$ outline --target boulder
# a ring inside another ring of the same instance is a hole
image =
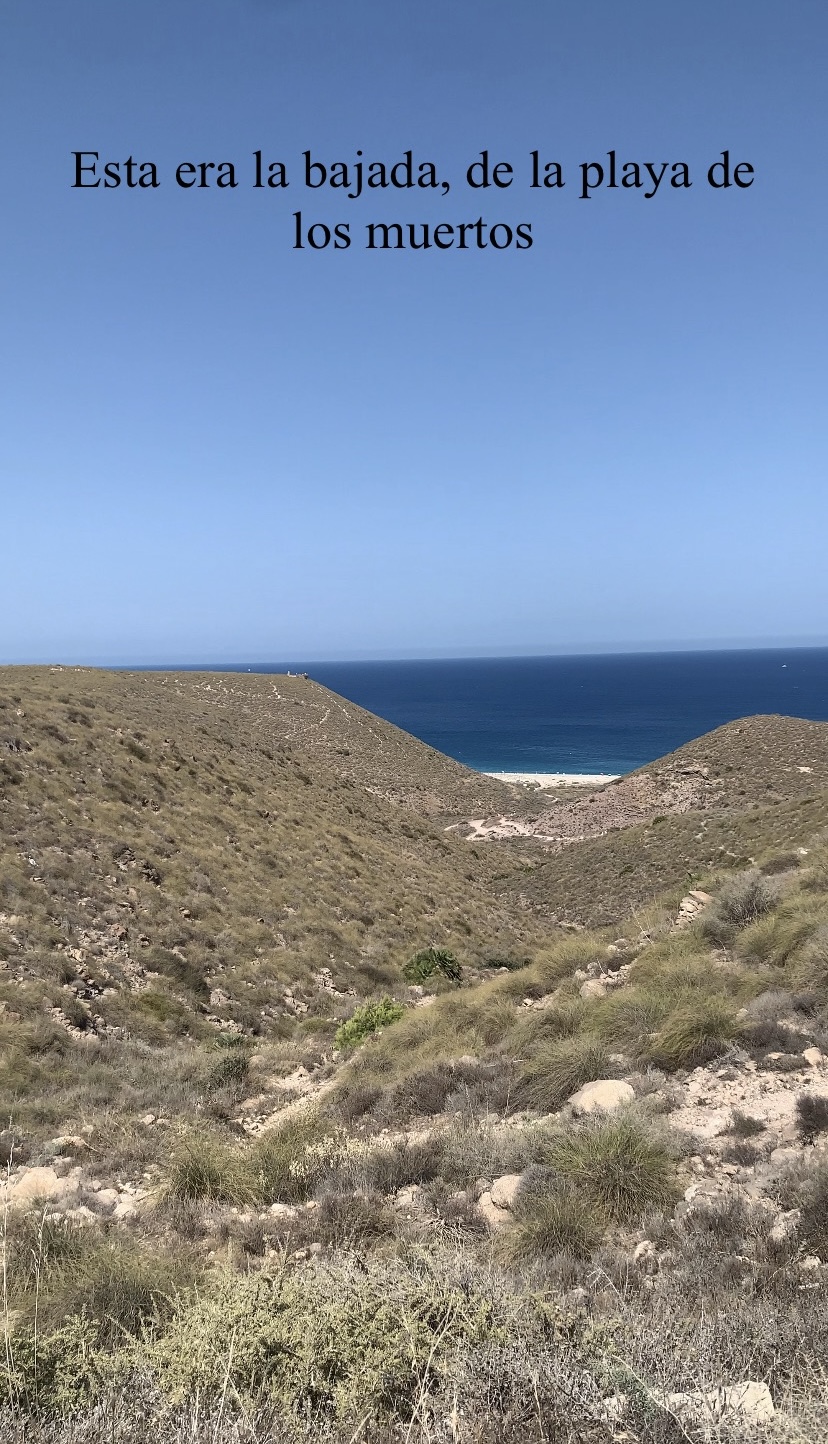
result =
[[[511,1210],[514,1204],[521,1183],[522,1175],[518,1174],[506,1174],[495,1180],[491,1187],[490,1193],[491,1201],[496,1207],[507,1210]]]
[[[635,1096],[632,1086],[628,1083],[618,1080],[600,1080],[586,1084],[568,1099],[568,1105],[576,1116],[601,1112],[611,1112],[633,1101]]]
[[[743,1383],[728,1386],[722,1385],[712,1391],[662,1394],[655,1391],[653,1397],[672,1413],[701,1420],[718,1422],[726,1418],[738,1417],[741,1422],[759,1423],[768,1421],[774,1417],[775,1409],[767,1383],[747,1381]]]
[[[60,1176],[54,1167],[44,1166],[40,1167],[23,1168],[0,1189],[0,1204],[7,1203],[11,1207],[26,1207],[38,1201],[65,1202],[77,1198],[79,1191],[79,1169],[66,1176]]]
[[[507,1224],[510,1220],[509,1210],[498,1206],[493,1202],[491,1192],[487,1191],[481,1195],[476,1205],[478,1213],[490,1227],[497,1229]]]
[[[587,1000],[602,998],[606,995],[607,989],[605,984],[599,979],[589,979],[580,985],[579,994],[582,999]]]

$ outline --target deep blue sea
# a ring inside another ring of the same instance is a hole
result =
[[[828,722],[828,647],[809,649],[716,651],[518,658],[309,664],[293,662],[290,670],[306,670],[311,677],[475,769],[490,771],[621,773],[645,764],[722,723],[750,714],[779,713]],[[242,665],[224,670],[284,672],[285,666]]]

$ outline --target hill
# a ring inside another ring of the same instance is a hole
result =
[[[482,779],[302,679],[241,679],[237,682],[191,674],[128,674],[87,670],[7,669],[0,675],[0,949],[8,972],[34,995],[47,982],[52,1006],[70,1002],[62,988],[82,974],[99,1029],[122,1028],[151,1037],[198,1027],[201,1016],[256,1030],[298,1011],[326,1014],[337,991],[350,996],[400,982],[399,968],[416,948],[434,944],[458,949],[469,963],[521,953],[532,922],[506,901],[497,905],[486,885],[488,862],[425,814],[487,791]],[[384,759],[378,786],[367,777],[372,747]],[[82,1026],[85,1010],[73,1005],[69,1013]],[[395,775],[400,780],[397,801],[389,800]],[[353,745],[340,748],[345,728]]]
[[[734,723],[594,794],[547,799],[477,777],[304,679],[5,668],[0,677],[0,1135],[5,1351],[0,1360],[0,1435],[14,1444],[136,1444],[150,1428],[160,1444],[300,1444],[518,1444],[703,1444],[804,1444],[828,1433],[828,830],[825,727],[776,717]],[[483,820],[486,842],[462,836]]]
[[[535,797],[536,814],[515,820],[521,834],[510,846],[524,858],[524,872],[516,885],[522,898],[552,921],[597,925],[613,925],[666,891],[680,892],[735,866],[748,866],[769,852],[801,846],[820,828],[828,827],[828,725],[792,718],[760,716],[729,723],[615,782],[574,797],[564,793]],[[491,821],[489,839],[515,832],[505,818]]]

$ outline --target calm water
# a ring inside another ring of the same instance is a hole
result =
[[[652,760],[726,721],[756,713],[777,713],[828,721],[828,648],[804,649],[531,658],[313,664],[291,663],[291,670],[307,670],[311,677],[475,769],[497,771],[624,772]],[[285,671],[285,666],[241,665],[220,670]]]

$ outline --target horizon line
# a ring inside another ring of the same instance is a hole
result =
[[[442,649],[429,653],[413,651],[354,654],[340,657],[309,655],[288,660],[284,657],[249,659],[154,660],[150,661],[99,659],[59,659],[53,656],[48,659],[0,662],[2,667],[57,667],[114,670],[163,671],[190,670],[217,671],[226,670],[239,671],[266,668],[303,671],[313,666],[340,666],[391,663],[538,660],[562,658],[723,653],[754,651],[807,651],[828,649],[828,639],[798,638],[788,639],[730,639],[713,641],[702,639],[680,643],[659,641],[611,646],[601,644],[591,647],[581,644],[553,649],[491,651],[484,648],[453,651]]]

